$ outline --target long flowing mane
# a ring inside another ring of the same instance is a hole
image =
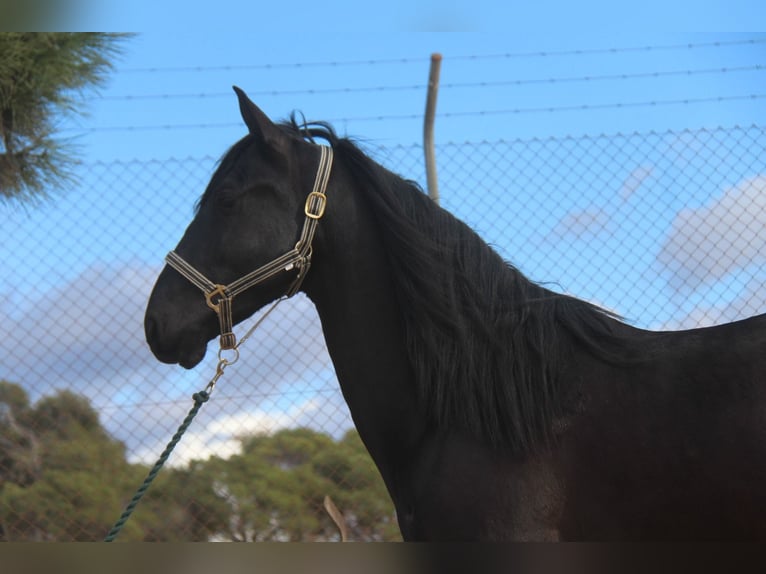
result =
[[[405,326],[407,347],[421,396],[433,424],[445,429],[458,429],[481,438],[498,447],[521,453],[550,440],[554,420],[561,414],[560,369],[568,346],[575,339],[597,354],[613,354],[615,337],[612,328],[618,324],[610,313],[584,301],[552,292],[530,281],[508,263],[466,225],[432,202],[417,184],[397,176],[372,160],[351,140],[339,137],[327,123],[299,124],[294,118],[281,127],[299,137],[324,139],[334,148],[336,160],[348,168],[373,207],[387,253]]]

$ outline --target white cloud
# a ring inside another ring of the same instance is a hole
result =
[[[201,428],[197,428],[193,423],[177,445],[168,461],[170,466],[184,466],[192,460],[204,460],[212,456],[227,458],[241,452],[241,438],[257,434],[272,434],[282,429],[298,426],[296,422],[314,418],[316,414],[324,408],[324,403],[317,398],[310,398],[286,410],[267,411],[260,409],[243,410],[211,419]],[[130,457],[131,462],[153,464],[161,453],[171,436],[136,450]]]
[[[682,209],[672,224],[670,233],[658,256],[658,261],[664,269],[670,273],[670,286],[674,289],[685,291],[694,290],[706,283],[720,279],[732,271],[743,268],[749,264],[766,262],[766,175],[757,175],[725,190],[722,196],[708,205],[695,209]]]
[[[64,388],[87,397],[99,411],[105,428],[126,444],[132,456],[157,457],[192,405],[190,394],[203,388],[215,371],[214,341],[205,360],[192,372],[156,361],[144,340],[143,318],[147,301],[158,272],[157,267],[135,262],[121,266],[91,265],[71,281],[41,295],[0,324],[0,378],[23,385],[34,400]],[[299,296],[281,304],[242,348],[240,362],[228,368],[210,403],[206,403],[201,421],[213,419],[203,431],[192,432],[179,447],[182,461],[201,452],[230,452],[236,442],[231,436],[300,425],[336,430],[332,419],[312,409],[312,393],[320,392],[329,411],[337,414],[347,430],[351,425],[337,385],[316,312],[307,297]],[[300,405],[263,403],[261,397],[282,397],[286,391],[305,402]],[[225,399],[230,392],[237,392],[238,400]],[[241,335],[247,325],[234,328]]]
[[[732,322],[766,312],[766,281],[756,278],[752,278],[734,300],[722,305],[716,305],[700,304],[688,311],[685,316],[673,319],[655,327],[661,330],[670,330],[691,329],[710,326]]]
[[[182,466],[194,459],[206,459],[213,455],[225,458],[240,452],[240,437],[252,434],[270,434],[280,429],[290,426],[291,413],[286,412],[270,413],[256,410],[251,412],[241,412],[214,420],[202,429],[194,430],[194,426],[183,436],[169,460],[169,465]],[[131,461],[152,464],[162,451],[169,437],[161,440],[137,450]]]
[[[562,217],[547,236],[547,240],[577,238],[589,238],[606,231],[612,231],[613,219],[617,212],[619,203],[624,203],[636,193],[648,178],[655,172],[651,166],[639,166],[630,172],[621,185],[617,194],[619,202],[607,201],[604,206],[598,206],[592,205],[583,209],[576,209],[569,212]]]
[[[121,266],[93,265],[69,282],[44,294],[30,303],[18,316],[0,323],[0,362],[4,368],[1,376],[42,393],[51,388],[71,387],[87,394],[92,382],[96,392],[103,392],[105,381],[112,380],[117,386],[122,378],[131,378],[133,373],[147,369],[164,373],[173,368],[162,365],[153,357],[145,341],[143,321],[147,301],[158,272],[155,267],[132,263]],[[250,365],[271,365],[271,380],[281,377],[280,371],[286,372],[292,380],[302,371],[316,368],[315,359],[322,361],[322,367],[329,363],[318,319],[310,301],[303,296],[282,304],[243,348],[242,353],[248,355]],[[295,361],[295,352],[307,362]],[[234,328],[239,333],[244,327]]]
[[[93,390],[95,380],[112,379],[117,386],[121,375],[155,362],[144,340],[143,331],[143,313],[157,270],[139,263],[131,263],[120,266],[92,265],[71,281],[48,291],[30,301],[0,325],[0,363],[4,364],[3,377],[21,384],[37,397],[53,388],[68,388],[86,394]]]
[[[622,184],[619,194],[621,200],[626,201],[635,194],[646,180],[653,175],[654,169],[650,166],[640,166],[631,171],[631,172]]]
[[[597,234],[608,229],[611,217],[605,210],[594,207],[585,209],[572,211],[564,215],[548,235],[547,239],[551,240],[555,238],[564,238],[574,236],[578,238],[589,237]]]

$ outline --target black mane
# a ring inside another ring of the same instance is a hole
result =
[[[417,184],[397,176],[373,161],[351,140],[339,137],[327,123],[298,124],[294,118],[281,127],[297,137],[325,139],[335,150],[336,161],[342,162],[352,173],[374,208],[395,280],[395,289],[405,323],[407,347],[421,395],[434,424],[446,429],[460,428],[493,444],[519,453],[549,441],[554,420],[561,414],[560,371],[566,344],[574,337],[599,354],[612,354],[603,341],[612,340],[613,315],[587,302],[552,292],[530,281],[489,247],[472,229],[432,202]]]

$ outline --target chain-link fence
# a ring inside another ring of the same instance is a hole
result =
[[[212,158],[118,162],[87,165],[77,189],[27,211],[3,206],[0,294],[0,532],[3,540],[98,540],[107,531],[192,404],[190,394],[205,387],[216,365],[211,355],[193,372],[157,363],[144,342],[142,321],[146,300],[166,254],[177,242],[216,163]],[[530,278],[612,309],[640,328],[677,329],[724,322],[766,312],[766,127],[739,128],[440,145],[437,154],[442,202]],[[121,536],[129,540],[319,540],[339,537],[322,503],[328,494],[343,512],[352,540],[396,539],[393,508],[357,436],[335,379],[314,308],[302,295],[278,308],[228,371]],[[424,180],[420,146],[372,149],[371,154],[405,177]]]

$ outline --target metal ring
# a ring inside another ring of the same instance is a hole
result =
[[[240,354],[238,349],[239,348],[235,347],[231,349],[227,349],[219,348],[218,355],[219,363],[225,366],[230,365],[236,363],[239,359]],[[230,359],[223,357],[223,353],[226,351],[232,351],[234,356]]]

